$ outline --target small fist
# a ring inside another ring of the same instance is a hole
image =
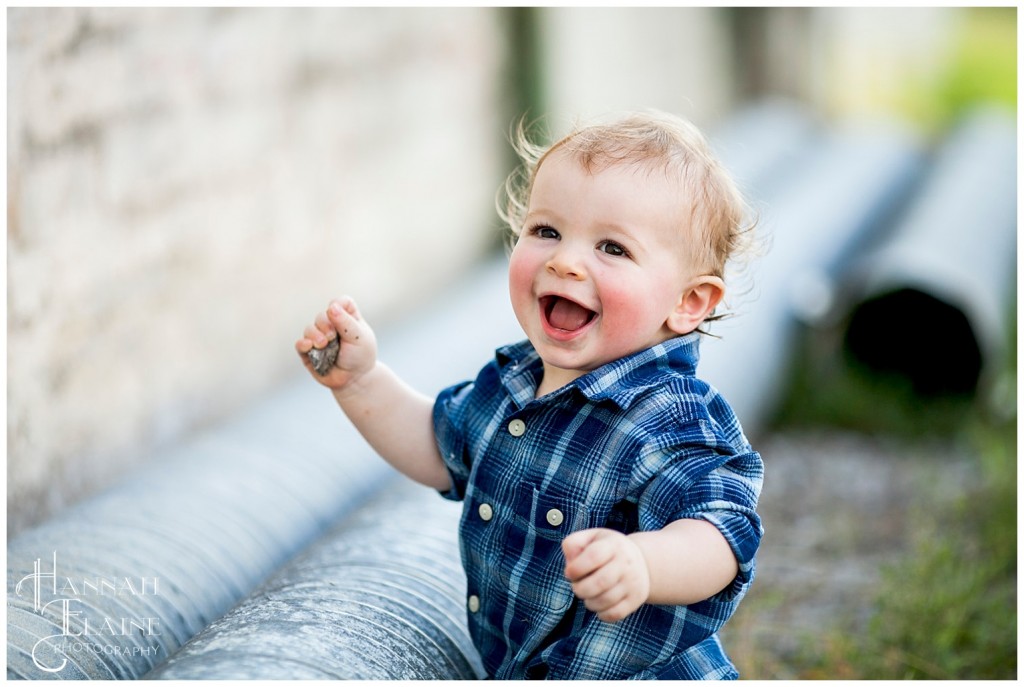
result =
[[[608,622],[617,622],[635,611],[648,599],[650,591],[650,578],[647,563],[639,547],[626,535],[614,530],[599,528],[577,532],[563,539],[562,548],[566,558],[565,576],[572,584],[575,595],[585,602],[586,608],[596,613],[601,620]]]
[[[351,298],[346,297],[331,301],[326,310],[318,314],[312,324],[306,327],[301,338],[294,345],[303,363],[314,375],[318,382],[336,391],[345,389],[376,365],[376,340],[372,330],[362,317],[355,303]]]

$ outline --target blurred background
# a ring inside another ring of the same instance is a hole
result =
[[[622,109],[661,108],[690,118],[717,140],[730,122],[759,104],[784,102],[823,128],[890,121],[927,169],[964,117],[982,105],[1016,123],[1017,8],[516,8],[132,9],[8,9],[7,470],[9,537],[144,466],[153,451],[229,416],[302,374],[291,347],[305,325],[334,295],[352,294],[379,328],[444,305],[444,294],[476,266],[500,253],[503,235],[494,210],[495,196],[513,165],[508,132],[522,114],[557,135],[576,119]],[[987,316],[983,362],[962,385],[921,384],[951,366],[917,342],[906,356],[931,362],[922,372],[881,365],[848,337],[850,321],[812,303],[772,366],[784,371],[750,432],[768,467],[763,507],[767,530],[759,580],[724,638],[744,678],[1009,678],[1016,677],[1016,246],[999,254],[1010,267],[979,265],[977,271],[1001,275],[995,290],[973,290]],[[915,318],[896,318],[869,330],[871,341],[900,341],[900,321]],[[752,200],[774,231],[773,206],[751,182]],[[757,139],[783,138],[765,118],[753,126]],[[764,309],[756,287],[744,301],[749,310]],[[964,226],[958,237],[986,236],[978,227]]]

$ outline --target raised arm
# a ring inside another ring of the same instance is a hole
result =
[[[443,491],[449,488],[450,480],[436,445],[432,417],[433,400],[406,385],[392,370],[377,360],[377,347],[375,335],[351,298],[345,297],[331,301],[326,311],[318,314],[313,324],[307,327],[295,346],[303,363],[317,381],[331,390],[338,404],[365,439],[388,463],[410,478],[422,484]],[[324,375],[317,375],[308,357],[309,350],[324,348],[334,337],[340,337],[340,351],[333,367]]]

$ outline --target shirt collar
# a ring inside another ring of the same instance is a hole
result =
[[[699,358],[700,333],[693,333],[673,338],[654,346],[606,364],[580,377],[550,395],[554,397],[577,390],[590,401],[608,400],[625,409],[643,391],[663,383],[663,376],[666,372],[689,377],[694,376]],[[495,352],[502,384],[519,408],[533,401],[543,372],[542,363],[533,345],[527,340],[500,348]]]

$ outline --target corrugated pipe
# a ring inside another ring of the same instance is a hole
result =
[[[277,574],[147,677],[153,679],[479,679],[485,674],[464,626],[465,583],[457,548],[459,504],[443,502],[436,493],[403,479],[380,494]]]
[[[1010,113],[1001,110],[987,109],[971,112],[940,149],[927,177],[890,237],[850,267],[842,310],[849,314],[845,334],[846,347],[857,358],[872,367],[905,376],[919,393],[974,393],[980,385],[987,386],[1006,361],[1016,277],[1017,163],[1016,125]]]
[[[282,393],[245,417],[165,454],[127,482],[12,540],[8,546],[8,678],[138,679],[228,609],[335,520],[376,490],[388,473],[368,450],[339,451],[341,445],[356,446],[354,440],[344,440],[345,429],[306,393]]]

